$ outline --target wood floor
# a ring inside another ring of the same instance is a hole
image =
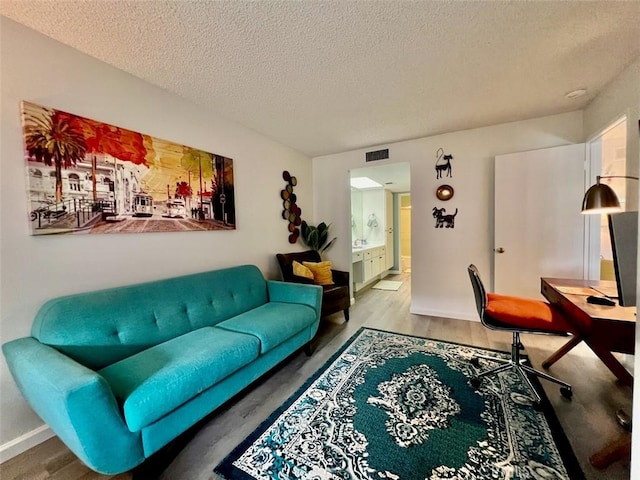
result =
[[[233,399],[149,463],[133,472],[111,477],[99,475],[86,468],[56,437],[0,465],[1,480],[18,479],[57,479],[72,480],[160,478],[166,480],[195,480],[218,479],[212,470],[226,455],[293,393],[354,333],[363,326],[509,351],[511,335],[486,329],[480,323],[421,316],[409,314],[410,292],[410,278],[407,273],[386,278],[404,281],[399,291],[367,290],[358,295],[347,324],[340,313],[323,320],[315,341],[315,351],[310,358],[300,351],[252,387]],[[543,385],[588,480],[629,480],[629,459],[617,461],[604,470],[596,470],[588,463],[589,456],[615,440],[628,435],[615,421],[615,412],[621,407],[631,412],[632,396],[631,389],[617,384],[613,376],[585,346],[581,345],[553,366],[548,372],[573,384],[574,394],[572,401],[564,400],[556,386],[543,381]],[[542,361],[566,339],[536,335],[524,335],[523,342],[535,368],[539,368]]]

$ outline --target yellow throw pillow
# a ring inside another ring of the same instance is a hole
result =
[[[307,278],[314,280],[314,276],[311,270],[297,261],[293,261],[292,264],[293,270],[293,274],[296,276]]]
[[[303,265],[313,272],[314,282],[319,285],[333,285],[332,271],[331,273],[332,263],[329,261],[324,261],[316,263],[312,262],[303,262]]]

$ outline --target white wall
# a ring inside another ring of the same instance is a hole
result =
[[[640,171],[640,56],[630,65],[598,95],[584,111],[584,126],[586,138],[590,138],[599,133],[622,115],[627,115],[627,175],[638,176]],[[636,428],[632,435],[632,461],[630,478],[640,478],[640,429]],[[640,181],[627,181],[628,204],[637,206],[640,195]],[[636,372],[634,383],[634,392],[640,392],[640,360],[640,355],[635,355],[634,373]],[[640,419],[640,399],[637,394],[634,398],[633,415],[636,419]],[[640,329],[636,328],[635,352],[640,352]],[[640,298],[640,269],[638,267],[639,279],[637,283],[638,298]],[[640,257],[638,261],[640,267]]]
[[[616,120],[626,114],[627,120],[627,143],[626,147],[627,163],[627,175],[640,176],[640,128],[638,124],[640,117],[640,57],[638,57],[597,96],[584,111],[584,126],[585,138],[589,139],[599,134]],[[638,182],[631,180],[627,180],[628,205],[638,207]]]
[[[381,148],[389,148],[391,157],[383,163],[409,162],[411,169],[412,223],[412,296],[410,312],[452,318],[478,320],[473,297],[466,269],[470,263],[476,264],[486,279],[492,278],[493,248],[493,179],[495,155],[583,142],[581,111],[458,132],[321,157],[313,158],[314,206],[315,219],[333,223],[333,233],[339,238],[327,255],[340,268],[349,269],[351,260],[349,201],[349,170],[365,166],[365,151]],[[435,165],[437,149],[441,147],[453,156],[451,178],[436,179]],[[449,214],[458,209],[454,229],[434,229],[433,206],[444,206]],[[455,190],[455,196],[445,204],[436,200],[435,189],[442,183],[451,184]]]
[[[247,263],[256,264],[268,277],[275,278],[280,274],[273,254],[302,248],[288,244],[287,222],[281,218],[282,202],[279,194],[285,185],[281,171],[288,170],[299,179],[295,191],[304,214],[312,212],[312,166],[309,158],[175,96],[0,16],[1,71],[0,244],[0,343],[29,334],[32,320],[39,306],[46,300],[55,296]],[[237,226],[236,231],[60,236],[29,236],[23,148],[19,106],[22,99],[232,158],[234,162]],[[38,428],[43,424],[22,399],[2,359],[0,363],[0,462],[47,436],[48,432]]]

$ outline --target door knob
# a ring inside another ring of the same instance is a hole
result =
[[[505,249],[501,247],[499,247],[494,250],[498,253],[504,253],[505,251]]]

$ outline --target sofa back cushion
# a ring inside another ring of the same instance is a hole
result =
[[[90,368],[99,369],[153,346],[193,330],[216,324],[264,304],[268,301],[266,281],[258,268],[250,264],[221,270],[206,272],[145,283],[73,295],[50,300],[42,306],[34,321],[31,334],[42,343],[52,346]]]

